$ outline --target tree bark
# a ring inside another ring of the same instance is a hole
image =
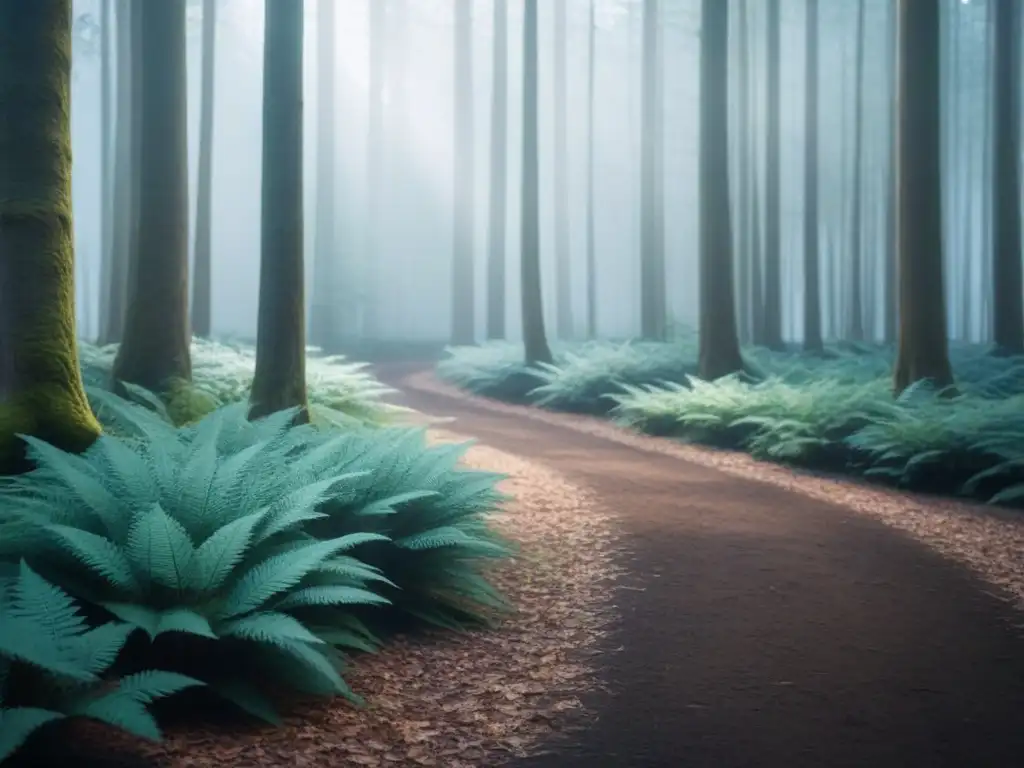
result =
[[[781,116],[780,101],[781,95],[780,0],[768,0],[767,11],[768,48],[767,53],[767,138],[765,211],[766,219],[764,277],[764,343],[771,348],[782,348],[781,224],[781,139],[780,124]]]
[[[749,85],[748,14],[747,0],[735,0],[737,12],[736,34],[738,39],[737,81],[737,165],[738,169],[737,214],[735,227],[737,251],[737,318],[740,340],[747,343],[751,338],[751,309],[752,293],[751,289],[750,206],[751,153],[749,135],[750,89]]]
[[[818,159],[819,151],[818,128],[819,74],[819,9],[818,0],[806,0],[805,43],[806,47],[805,76],[807,93],[805,101],[804,128],[805,133],[804,193],[805,204],[803,220],[804,236],[804,351],[817,354],[823,351],[821,312]]]
[[[334,305],[337,300],[335,280],[336,245],[335,232],[335,184],[336,166],[334,133],[335,129],[335,0],[320,0],[317,42],[317,92],[316,199],[316,220],[311,311],[310,316],[310,342],[322,348],[332,348],[336,331]]]
[[[138,254],[129,267],[129,300],[123,337],[114,363],[113,378],[161,393],[178,381],[191,380],[190,337],[188,310],[188,225],[185,3],[181,0],[149,0],[138,5],[140,45],[146,56],[139,83],[140,101],[138,212]]]
[[[494,0],[493,17],[494,40],[492,50],[492,79],[490,170],[487,286],[488,287],[487,322],[486,332],[488,340],[500,340],[506,337],[506,252],[508,139],[507,135],[508,109],[508,0]]]
[[[555,257],[556,269],[556,336],[560,339],[571,339],[573,335],[572,279],[569,212],[568,128],[567,107],[568,94],[567,71],[567,3],[563,1],[553,3],[554,21],[554,178]]]
[[[539,159],[538,94],[538,0],[524,0],[523,94],[522,169],[521,192],[521,314],[526,364],[552,362],[552,355],[546,337],[543,308],[543,299],[540,263]]]
[[[299,407],[299,421],[308,419],[305,364],[303,237],[303,4],[288,0],[266,0],[265,22],[262,174],[261,249],[260,283],[256,364],[250,399],[250,418],[256,418],[290,408]]]
[[[454,57],[453,205],[452,313],[451,342],[456,345],[467,345],[475,343],[475,329],[474,178],[472,47],[472,0],[456,0],[456,13]]]
[[[587,338],[593,341],[597,336],[597,277],[595,227],[595,78],[596,58],[596,0],[590,0],[588,8],[588,47],[587,124],[588,128],[587,163],[586,237],[587,247],[586,255],[587,273]]]
[[[863,298],[863,256],[862,252],[863,220],[862,171],[864,95],[864,20],[866,0],[857,0],[855,98],[853,134],[852,204],[850,228],[851,267],[850,282],[850,319],[849,338],[856,342],[864,341],[865,336]]]
[[[899,254],[899,289],[900,301],[899,340],[894,375],[894,389],[898,394],[915,382],[926,379],[941,387],[952,385],[953,377],[949,362],[943,272],[942,203],[941,195],[940,24],[941,0],[899,0],[898,80],[899,84],[898,207],[897,231]]]
[[[113,131],[111,113],[112,92],[111,73],[111,28],[113,24],[112,0],[100,0],[101,4],[101,114],[100,118],[101,172],[100,198],[102,222],[100,251],[101,281],[109,282],[109,272],[112,261],[112,235],[114,223],[114,213],[112,195],[112,169]],[[91,294],[91,283],[85,279],[83,298]],[[88,334],[91,321],[91,312],[87,312],[84,333]],[[101,284],[101,294],[105,290]]]
[[[702,0],[699,166],[700,278],[699,295],[700,317],[698,369],[701,378],[710,381],[742,370],[743,364],[737,335],[732,265],[732,241],[729,190],[728,145],[728,4],[719,0]]]
[[[24,470],[24,447],[14,434],[29,434],[69,451],[81,451],[90,446],[101,430],[90,409],[83,390],[76,345],[71,178],[70,80],[71,76],[71,0],[0,0],[0,156],[5,160],[0,165],[0,467],[5,471]]]
[[[1024,352],[1024,310],[1022,276],[1020,166],[1020,25],[1018,0],[994,0],[994,42],[995,46],[993,91],[994,103],[993,128],[994,132],[993,221],[992,303],[993,311],[993,339],[997,349],[1004,353],[1018,354]]]
[[[897,93],[898,6],[893,4],[890,20],[891,27],[889,45],[890,67],[890,106],[888,147],[888,176],[886,190],[884,262],[885,266],[884,283],[884,326],[883,337],[886,344],[896,343],[898,323],[898,269],[896,223],[897,197],[897,179],[898,112]]]
[[[197,194],[194,251],[194,269],[192,291],[192,329],[195,335],[208,338],[212,331],[212,264],[211,243],[212,209],[212,153],[215,97],[215,58],[216,0],[204,0],[203,7],[202,39],[201,92],[198,159]]]
[[[660,133],[658,124],[661,117],[659,77],[661,54],[658,30],[660,14],[660,0],[644,0],[643,13],[643,64],[641,107],[641,217],[640,227],[641,247],[641,337],[650,340],[665,340],[667,333],[667,311],[663,241],[659,234],[660,216],[658,170],[661,154],[659,147]]]

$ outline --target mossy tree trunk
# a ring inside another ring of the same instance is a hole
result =
[[[191,314],[193,332],[199,337],[210,337],[212,330],[212,265],[211,242],[212,214],[212,159],[214,116],[216,9],[216,0],[203,0],[200,126],[194,252],[194,267]]]
[[[114,381],[133,383],[159,393],[167,390],[177,382],[191,380],[190,341],[188,310],[188,233],[185,4],[182,0],[150,0],[133,8],[139,16],[139,43],[146,56],[139,84],[140,103],[138,201],[138,246],[129,268],[129,300],[123,337],[114,365]]]
[[[820,273],[819,189],[818,178],[819,169],[818,112],[819,78],[819,0],[807,0],[805,25],[805,43],[806,47],[805,78],[807,92],[805,102],[804,127],[804,229],[804,334],[803,347],[806,352],[817,354],[823,352]]]
[[[494,0],[493,21],[492,77],[490,173],[488,239],[486,337],[490,340],[503,340],[506,335],[506,251],[508,139],[507,135],[508,109],[508,0]]]
[[[71,0],[0,0],[0,159],[0,310],[0,468],[11,471],[22,468],[23,453],[14,433],[31,434],[66,450],[81,451],[89,446],[101,432],[83,391],[76,346],[71,178],[70,87],[71,53]]]
[[[261,261],[256,365],[250,400],[250,418],[256,418],[292,407],[300,407],[300,420],[308,419],[305,367],[303,240],[303,129],[302,95],[303,75],[303,4],[290,0],[266,0],[265,21],[263,120],[261,242]]]
[[[719,0],[703,0],[701,40],[699,181],[700,271],[699,301],[700,315],[698,371],[701,378],[710,381],[742,370],[743,365],[736,327],[728,163],[728,4]]]
[[[997,349],[1002,352],[1016,354],[1024,352],[1024,309],[1022,279],[1020,157],[1020,36],[1019,0],[995,0],[994,27],[995,54],[994,59],[994,169],[993,188],[995,201],[993,223],[993,336]]]
[[[523,106],[521,202],[521,315],[526,363],[552,362],[552,355],[546,337],[543,308],[543,297],[540,263],[539,148],[538,103],[538,13],[537,0],[525,0],[524,19],[523,76]]]
[[[952,384],[953,378],[948,353],[945,294],[943,286],[942,187],[941,183],[940,40],[941,0],[899,0],[898,79],[899,101],[897,167],[899,175],[897,229],[899,269],[899,339],[894,375],[894,388],[897,395],[914,382],[927,379],[941,388]]]

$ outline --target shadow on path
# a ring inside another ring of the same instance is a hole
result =
[[[560,427],[494,411],[471,400],[406,389],[396,401],[437,416],[456,417],[450,428],[499,449],[541,462],[591,489],[605,506],[620,513],[628,550],[626,589],[615,593],[623,618],[597,662],[611,694],[596,694],[588,703],[598,716],[554,754],[513,763],[524,768],[1008,768],[1024,766],[1024,639],[1012,624],[1023,620],[968,572],[883,524],[787,491]],[[399,388],[408,369],[381,367],[379,376]]]

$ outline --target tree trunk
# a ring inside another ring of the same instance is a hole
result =
[[[897,65],[898,8],[895,2],[890,16],[891,36],[889,43],[890,69],[890,107],[888,145],[888,176],[886,188],[884,266],[884,340],[886,344],[894,344],[897,338],[898,280],[897,237],[896,233],[897,189],[897,146],[898,142]]]
[[[821,317],[818,162],[819,144],[818,135],[819,51],[819,15],[818,0],[807,0],[805,38],[806,51],[805,70],[806,94],[804,121],[805,140],[804,189],[805,206],[803,219],[804,233],[804,350],[811,353],[823,352]]]
[[[952,384],[953,378],[948,356],[945,298],[943,286],[943,246],[941,184],[940,35],[941,0],[899,0],[900,14],[898,56],[899,97],[898,198],[899,288],[900,300],[899,341],[894,374],[894,390],[899,393],[918,380],[928,379],[941,388]]]
[[[454,57],[454,103],[453,168],[454,194],[452,282],[452,345],[467,345],[475,343],[474,208],[473,86],[472,69],[472,0],[456,0],[456,15]]]
[[[138,13],[128,0],[119,0],[116,15],[116,111],[113,170],[113,206],[110,251],[101,271],[100,328],[98,338],[101,345],[119,342],[122,337],[127,298],[129,265],[132,251],[132,232],[136,227],[133,200],[135,193],[133,186],[136,169],[133,163],[133,132],[138,105],[132,101],[133,92],[132,81],[141,78],[141,73],[133,70],[133,54],[134,20]]]
[[[764,286],[762,250],[762,219],[760,207],[761,191],[760,176],[760,159],[756,139],[752,130],[747,138],[751,143],[750,181],[751,187],[751,209],[750,250],[752,342],[762,346],[767,344],[765,315]]]
[[[588,128],[587,163],[586,237],[587,247],[586,255],[587,275],[587,339],[594,340],[597,335],[597,277],[595,227],[595,145],[594,129],[595,125],[595,76],[596,54],[596,0],[589,0],[588,17],[587,124]]]
[[[122,341],[113,368],[114,379],[161,392],[178,381],[191,380],[190,337],[188,310],[188,225],[185,0],[159,0],[138,4],[140,48],[145,51],[145,63],[139,81],[140,104],[138,210],[138,253],[129,269],[130,296]]]
[[[67,450],[82,451],[100,434],[99,425],[91,412],[83,390],[76,345],[74,294],[74,259],[72,222],[70,98],[71,0],[0,0],[0,156],[5,160],[0,165],[0,462],[4,471],[24,470],[24,447],[14,434],[29,434]]]
[[[524,0],[523,97],[523,131],[521,197],[521,314],[526,364],[552,363],[552,356],[546,337],[543,309],[543,299],[540,260],[538,81],[538,0]]]
[[[337,299],[335,280],[336,245],[335,232],[335,179],[336,173],[335,150],[335,33],[335,0],[320,0],[317,42],[317,82],[316,213],[315,244],[310,322],[310,340],[312,344],[332,351],[336,331],[334,305]]]
[[[728,121],[728,4],[719,0],[702,0],[701,59],[699,176],[700,276],[699,296],[700,316],[698,369],[701,378],[708,381],[741,371],[743,366],[736,327],[732,261],[732,241],[729,192]]]
[[[862,252],[863,216],[862,174],[864,93],[864,53],[865,45],[864,22],[866,0],[858,0],[856,30],[855,99],[853,134],[852,205],[850,229],[850,320],[849,339],[859,343],[865,339],[863,303],[863,256]]]
[[[100,127],[101,157],[101,177],[100,196],[102,221],[100,250],[101,280],[109,284],[109,272],[112,261],[112,235],[114,223],[114,212],[112,196],[112,169],[113,129],[111,115],[112,88],[111,77],[111,28],[113,23],[112,0],[101,0],[101,106]],[[88,310],[84,315],[86,319],[84,334],[88,334],[92,316]],[[91,294],[92,287],[90,282],[86,280],[83,292],[83,299]],[[106,292],[101,285],[101,294]],[[101,316],[105,309],[101,308]]]
[[[657,125],[661,117],[660,102],[659,71],[662,59],[658,32],[660,0],[644,0],[643,13],[643,63],[641,121],[641,337],[650,340],[665,340],[667,332],[667,314],[663,241],[658,232],[660,226],[659,203],[658,165],[661,154],[659,147],[660,131]]]
[[[364,251],[365,257],[362,292],[362,335],[372,339],[379,335],[379,324],[378,289],[381,194],[383,171],[384,114],[383,107],[384,81],[384,52],[386,36],[387,0],[368,0],[369,37],[368,113],[367,158],[367,214],[365,224],[366,241]]]
[[[487,339],[500,340],[506,337],[506,248],[508,139],[507,135],[508,109],[508,0],[494,0],[493,32],[494,38],[492,53],[493,81],[491,111],[491,152],[488,245],[488,272]]]
[[[738,174],[736,238],[737,252],[737,320],[741,342],[746,342],[751,340],[751,307],[752,293],[751,289],[750,206],[750,161],[751,157],[749,135],[750,90],[749,85],[748,13],[747,0],[736,0],[737,18],[736,33],[738,40],[737,83],[738,96],[737,101],[737,158]]]
[[[568,95],[567,78],[567,3],[563,1],[553,4],[554,20],[554,181],[555,185],[554,206],[555,231],[556,293],[556,336],[560,339],[572,339],[573,333],[572,281],[569,210],[568,129],[567,106]]]
[[[261,247],[260,284],[256,364],[250,399],[250,418],[255,418],[298,406],[300,422],[308,419],[305,368],[304,285],[303,262],[303,4],[288,0],[266,0],[265,19],[262,174]]]
[[[994,41],[995,45],[993,95],[994,100],[993,131],[994,170],[993,183],[993,234],[992,275],[993,339],[997,349],[1005,353],[1018,354],[1024,352],[1024,312],[1022,276],[1020,162],[1020,35],[1019,4],[1016,0],[994,0]]]
[[[212,154],[215,98],[215,60],[216,0],[203,0],[201,90],[196,209],[191,317],[193,334],[207,339],[212,333],[212,265],[211,243],[212,209]]]
[[[767,140],[765,209],[766,219],[764,277],[764,342],[771,348],[782,348],[781,220],[781,142],[780,123],[781,117],[780,100],[781,96],[780,5],[781,0],[768,0],[767,11],[768,48],[767,53]]]

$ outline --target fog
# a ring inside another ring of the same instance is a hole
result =
[[[450,337],[454,143],[453,0],[390,0],[384,48],[382,207],[374,263],[368,263],[369,2],[384,0],[336,0],[335,168],[323,168],[316,155],[318,1],[305,0],[305,183],[307,304],[312,294],[317,175],[332,172],[336,180],[336,279],[330,294],[349,307],[369,302],[378,306],[380,338],[445,341]],[[263,9],[261,0],[218,0],[213,156],[213,328],[215,335],[255,336],[259,276]],[[642,1],[596,0],[595,235],[599,335],[610,337],[634,336],[639,328]],[[958,34],[956,49],[946,50],[947,76],[961,95],[948,109],[947,206],[970,206],[966,216],[947,216],[951,327],[964,327],[957,313],[969,315],[969,333],[982,337],[984,270],[969,268],[989,246],[982,222],[990,209],[985,180],[990,159],[982,141],[988,104],[985,4],[949,1],[947,19]],[[698,0],[664,0],[661,14],[664,202],[667,302],[674,323],[695,324],[697,297],[697,149],[700,10]],[[823,240],[823,313],[826,334],[838,335],[839,309],[826,286],[842,292],[849,215],[852,121],[855,115],[855,1],[823,2],[821,15],[821,209]],[[97,336],[101,245],[101,113],[100,0],[75,0],[72,114],[79,330],[87,339]],[[869,291],[880,291],[891,118],[891,2],[866,0],[863,125],[864,272]],[[804,21],[804,0],[782,1],[782,244],[785,333],[792,340],[801,336]],[[577,333],[582,334],[585,311],[588,0],[565,0],[568,11],[568,152],[573,315]],[[477,324],[483,337],[492,86],[492,0],[475,0],[473,11],[473,133]],[[508,114],[507,326],[512,339],[519,337],[519,181],[521,164],[522,1],[509,3]],[[555,313],[553,2],[540,3],[540,136],[542,257],[546,316]],[[764,165],[765,55],[764,4],[750,2],[748,40],[731,39],[732,81],[741,45],[748,49],[752,108],[744,134],[732,125],[734,145],[746,134],[759,136],[756,165]],[[188,51],[190,192],[194,221],[199,117],[201,3],[191,1]],[[881,314],[876,306],[870,313],[870,333],[880,333]],[[961,281],[978,300],[968,304]]]

